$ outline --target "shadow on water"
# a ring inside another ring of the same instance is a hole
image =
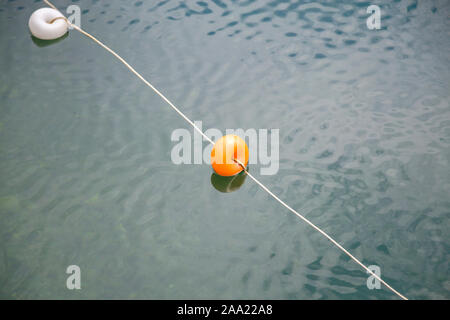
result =
[[[221,176],[213,172],[211,176],[211,183],[214,187],[217,190],[224,193],[228,193],[233,192],[239,189],[244,183],[246,179],[247,175],[245,172],[242,171],[234,176],[228,177]]]
[[[34,37],[36,36],[30,35],[30,36],[34,44],[39,47],[46,47],[57,43],[63,40],[68,37],[69,32],[66,32],[64,35],[59,38],[52,40],[44,40]]]

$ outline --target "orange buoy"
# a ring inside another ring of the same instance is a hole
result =
[[[246,167],[248,163],[249,153],[247,145],[243,139],[236,135],[226,135],[217,140],[211,152],[211,163],[213,168],[216,173],[222,176],[232,176],[237,174],[243,170],[240,164],[236,163],[233,159],[237,159]]]

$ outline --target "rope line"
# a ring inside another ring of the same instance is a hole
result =
[[[241,166],[244,172],[265,191],[277,201],[286,208],[313,228],[324,236],[343,252],[359,265],[383,284],[394,293],[404,300],[408,300],[407,298],[392,287],[366,266],[324,231],[313,223],[308,219],[288,205],[251,174],[246,169],[243,163],[237,159],[232,159]],[[179,109],[167,98],[130,65],[118,54],[99,40],[90,34],[71,22],[63,15],[63,17],[58,17],[65,19],[68,24],[79,32],[92,40],[109,52],[121,62],[134,74],[157,94],[197,131],[209,142],[213,145],[216,144],[200,129]],[[47,0],[42,0],[48,5],[62,14],[56,7]],[[56,17],[52,22],[57,19]]]

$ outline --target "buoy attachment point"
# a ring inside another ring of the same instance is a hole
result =
[[[59,38],[66,34],[68,30],[68,24],[63,15],[57,10],[50,8],[42,8],[35,11],[30,17],[28,25],[31,33],[35,37],[44,40],[54,40]]]
[[[225,176],[233,176],[244,170],[243,169],[240,163],[241,163],[246,167],[248,163],[249,155],[248,147],[243,139],[236,135],[225,135],[216,141],[211,152],[211,163],[214,170],[218,175]],[[238,160],[238,162],[234,160]]]

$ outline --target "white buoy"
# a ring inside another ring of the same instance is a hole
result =
[[[35,11],[30,17],[28,25],[31,32],[34,37],[44,40],[51,40],[59,38],[65,34],[68,30],[68,23],[63,19],[55,19],[58,18],[63,18],[64,16],[58,11],[54,9],[48,8],[42,8]]]

